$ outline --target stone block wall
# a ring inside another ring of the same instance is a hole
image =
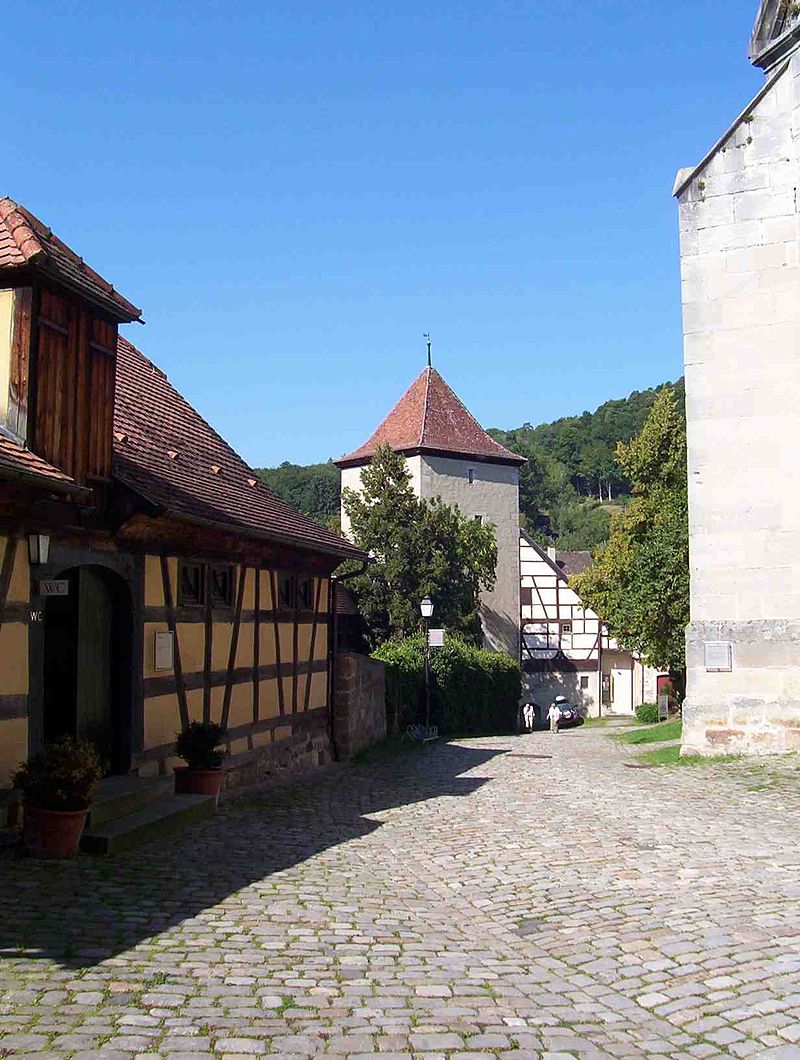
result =
[[[684,708],[684,750],[712,754],[740,751],[754,753],[794,749],[800,738],[800,492],[795,488],[798,458],[798,394],[800,390],[800,237],[800,54],[794,53],[788,67],[780,69],[695,174],[679,177],[685,375],[687,404],[691,588],[691,622],[687,635],[687,698]],[[706,649],[710,642],[723,642],[730,656],[730,669],[715,667]]]
[[[351,757],[355,752],[385,739],[387,735],[387,725],[385,691],[385,673],[383,663],[364,655],[343,652],[337,653],[335,662],[334,721],[335,742],[339,758],[344,759]]]

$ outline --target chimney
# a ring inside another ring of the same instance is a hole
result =
[[[548,546],[547,551],[547,555],[550,560],[554,563],[556,562],[556,549],[552,546]]]

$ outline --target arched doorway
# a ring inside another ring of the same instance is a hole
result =
[[[91,740],[99,750],[107,773],[125,772],[130,764],[129,730],[131,687],[132,606],[129,592],[123,578],[99,565],[71,567],[58,576],[67,583],[67,594],[46,598],[44,612],[43,735],[47,742],[64,735]]]

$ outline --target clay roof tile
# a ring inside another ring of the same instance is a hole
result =
[[[415,452],[426,452],[475,458],[482,461],[509,464],[523,464],[525,459],[502,446],[483,430],[436,369],[428,366],[411,385],[370,438],[359,448],[335,461],[339,467],[353,466],[368,462],[379,445],[388,445],[395,450],[408,455]]]
[[[169,382],[166,375],[123,337],[118,342],[114,431],[127,436],[129,444],[114,446],[114,476],[146,500],[176,517],[224,525],[232,532],[285,542],[305,550],[320,551],[342,557],[365,558],[363,553],[348,541],[306,517],[272,491]]]
[[[128,322],[140,319],[141,311],[118,293],[110,283],[92,269],[42,222],[23,206],[8,197],[0,199],[0,275],[7,270],[33,268],[49,275],[93,303],[98,305],[118,321]]]

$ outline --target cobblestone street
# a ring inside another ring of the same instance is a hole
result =
[[[800,1056],[800,809],[794,761],[767,767],[736,763],[674,769],[635,769],[636,759],[601,730],[587,728],[566,734],[480,739],[429,748],[382,765],[337,767],[305,784],[226,805],[215,819],[179,836],[107,861],[83,858],[67,863],[1,862],[0,1056],[225,1058],[254,1055],[451,1058],[559,1056]]]

